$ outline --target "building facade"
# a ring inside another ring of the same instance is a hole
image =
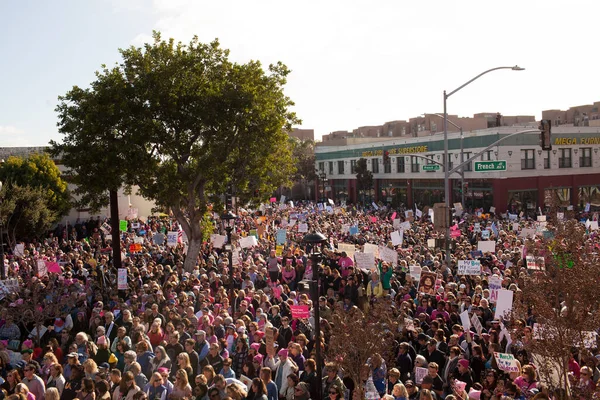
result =
[[[539,133],[522,134],[510,137],[482,154],[464,168],[464,177],[457,173],[451,175],[451,203],[464,201],[464,206],[469,209],[495,207],[497,212],[512,211],[534,212],[558,198],[562,206],[584,207],[587,202],[594,208],[600,208],[600,127],[557,126],[552,128],[552,150],[542,152]],[[438,134],[422,137],[386,138],[376,141],[362,142],[356,141],[339,146],[317,146],[316,151],[316,169],[325,172],[326,180],[316,185],[317,198],[323,194],[332,199],[353,203],[361,201],[378,201],[395,205],[404,204],[410,207],[417,205],[431,205],[444,201],[444,175],[443,168],[436,169],[435,162],[444,165],[444,146],[443,135]],[[449,160],[451,169],[498,140],[516,132],[538,128],[538,123],[527,125],[507,127],[503,126],[466,132],[462,136],[457,132],[449,133]],[[354,167],[360,158],[366,158],[368,169],[373,173],[374,181],[372,189],[359,192]],[[482,161],[506,161],[506,171],[485,171],[486,164],[475,164]]]

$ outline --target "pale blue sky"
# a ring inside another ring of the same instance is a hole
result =
[[[154,28],[185,43],[196,33],[204,42],[218,37],[235,60],[259,59],[266,64],[280,59],[293,70],[286,92],[296,103],[296,110],[305,128],[314,128],[318,136],[334,131],[413,117],[422,112],[442,112],[442,91],[453,89],[483,70],[497,66],[518,64],[528,70],[522,72],[502,71],[492,73],[453,96],[449,102],[449,113],[469,116],[478,112],[502,112],[507,115],[524,114],[540,116],[542,109],[563,108],[600,100],[597,66],[600,58],[596,45],[600,1],[512,0],[499,1],[321,0],[94,0],[18,1],[0,0],[0,146],[44,145],[51,139],[58,139],[55,109],[58,96],[74,85],[87,86],[102,63],[110,64],[118,60],[117,48],[144,43]]]

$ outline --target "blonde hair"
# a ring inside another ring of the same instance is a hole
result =
[[[403,383],[396,383],[393,388],[394,389],[398,390],[399,394],[398,398],[399,397],[404,397],[408,398],[409,396],[409,395],[406,388]]]
[[[45,399],[50,400],[59,400],[60,398],[60,396],[57,388],[53,387],[49,388],[48,388],[45,393]]]

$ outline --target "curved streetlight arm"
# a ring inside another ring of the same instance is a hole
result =
[[[510,66],[504,66],[502,67],[498,67],[487,70],[481,73],[465,83],[454,90],[448,93],[445,93],[444,95],[446,99],[455,93],[471,83],[479,78],[484,75],[493,71],[503,69],[510,69],[518,71],[523,70],[525,69],[517,66],[508,67]]]
[[[455,123],[448,119],[447,122],[452,125],[456,128],[462,131],[462,127],[461,127]],[[441,118],[443,121],[444,117],[444,116],[440,114],[434,113],[433,113],[422,114],[424,115],[432,115]]]
[[[509,138],[519,135],[523,134],[532,133],[540,133],[540,130],[536,129],[531,129],[533,130],[528,130],[520,131],[506,135],[495,142],[486,147],[471,157],[467,160],[463,162],[449,171],[448,174],[456,173],[460,169],[468,164],[488,150]]]

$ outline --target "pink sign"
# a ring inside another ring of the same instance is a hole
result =
[[[46,264],[47,272],[52,273],[56,273],[60,274],[61,273],[61,269],[58,263],[56,262],[51,262],[47,261],[45,262]]]
[[[391,217],[392,222],[396,217],[397,213],[395,212],[394,212]]]
[[[307,305],[292,305],[290,307],[292,314],[292,318],[307,319],[310,317],[309,308]]]
[[[374,216],[370,218],[370,221],[373,223],[377,222],[377,217],[374,217]]]
[[[275,203],[277,201],[275,197],[271,197],[273,198],[270,198],[270,202],[273,203]]]

